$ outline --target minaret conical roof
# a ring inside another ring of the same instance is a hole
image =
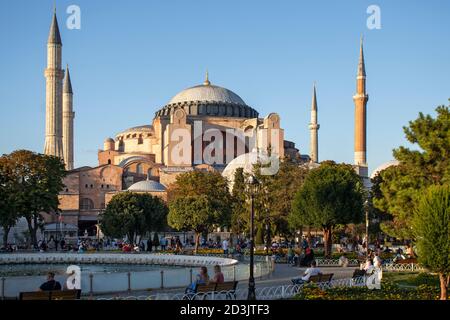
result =
[[[317,111],[317,104],[316,89],[316,85],[314,82],[313,88],[312,105],[312,109],[313,111]]]
[[[56,13],[55,11],[54,13],[48,39],[48,43],[61,44],[62,44],[58,24]]]
[[[73,93],[72,88],[70,76],[68,64],[66,68],[66,73],[63,86],[63,93],[68,93],[72,94]]]
[[[358,68],[358,76],[366,76],[365,65],[364,57],[363,46],[363,39],[361,36],[360,48],[360,52]]]

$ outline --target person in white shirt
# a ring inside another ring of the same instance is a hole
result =
[[[318,267],[317,269],[317,264],[315,260],[314,259],[311,263],[311,267],[307,269],[302,277],[300,277],[292,279],[292,282],[295,284],[302,284],[309,281],[310,277],[318,275],[322,273],[320,269]]]
[[[228,255],[228,250],[229,244],[227,239],[224,239],[222,243],[222,250],[223,248],[224,255]]]

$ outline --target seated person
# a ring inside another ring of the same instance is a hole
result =
[[[198,275],[197,273],[196,279],[193,283],[186,288],[185,293],[195,293],[196,286],[199,285],[205,285],[209,283],[209,277],[207,269],[205,266],[202,266]]]
[[[407,246],[406,252],[406,256],[409,258],[416,258],[416,256],[412,247],[409,243]]]
[[[374,267],[372,261],[372,259],[368,258],[366,261],[365,266],[364,264],[363,270],[365,270],[366,274],[369,275],[373,273],[374,271]]]
[[[221,271],[221,267],[218,265],[217,264],[214,268],[214,273],[215,271],[214,277],[208,282],[213,283],[217,283],[219,284],[224,283],[224,276],[222,272]]]
[[[40,286],[39,291],[52,291],[61,290],[62,288],[60,283],[54,279],[55,275],[53,272],[49,272],[47,276],[47,281]]]
[[[315,260],[314,259],[311,263],[311,267],[307,269],[306,270],[303,276],[298,278],[293,278],[292,281],[295,284],[302,284],[306,282],[309,282],[309,280],[311,276],[315,276],[321,274],[321,271],[318,267],[317,269],[317,264]]]

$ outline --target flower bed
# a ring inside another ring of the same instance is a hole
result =
[[[423,284],[413,288],[403,288],[392,282],[385,281],[383,282],[380,290],[371,290],[366,287],[338,287],[326,289],[321,289],[315,285],[306,285],[294,299],[299,300],[435,300],[439,299],[440,294],[439,287]]]

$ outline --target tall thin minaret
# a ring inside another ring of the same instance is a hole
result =
[[[55,9],[48,39],[47,48],[47,67],[45,71],[46,83],[46,131],[44,153],[48,155],[58,156],[63,159],[62,132],[62,83],[64,75],[64,72],[61,68],[62,45]]]
[[[63,120],[62,124],[63,134],[63,154],[66,166],[66,170],[73,170],[74,166],[73,139],[73,122],[75,115],[73,111],[73,94],[70,76],[69,68],[67,64],[63,88]]]
[[[315,82],[313,88],[313,93],[311,111],[311,121],[309,125],[310,133],[310,157],[312,162],[318,163],[318,131],[320,127],[320,126],[317,122],[318,118],[317,113],[317,106],[316,87]]]
[[[354,164],[358,166],[361,170],[359,170],[360,175],[367,176],[367,160],[366,137],[366,107],[369,97],[366,93],[366,77],[363,47],[363,39],[361,36],[360,52],[357,76],[357,91],[353,98],[355,106],[355,135]]]

